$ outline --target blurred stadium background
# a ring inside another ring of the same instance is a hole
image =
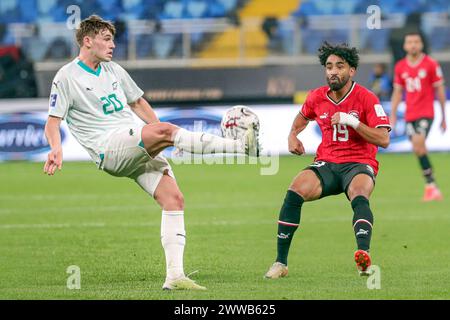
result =
[[[99,0],[0,0],[0,163],[0,178],[2,185],[0,196],[0,240],[2,248],[9,248],[3,256],[8,262],[2,276],[7,288],[0,289],[1,297],[66,297],[63,290],[52,296],[53,290],[66,275],[51,276],[49,263],[56,252],[73,249],[74,242],[65,242],[65,224],[80,227],[71,235],[87,247],[90,240],[101,259],[105,243],[120,241],[134,245],[129,239],[149,239],[146,209],[148,199],[130,184],[113,184],[117,192],[99,193],[84,198],[85,185],[96,184],[108,186],[109,177],[98,176],[92,164],[86,169],[84,163],[65,164],[65,171],[50,182],[42,176],[39,162],[46,158],[48,147],[43,131],[52,79],[59,68],[77,55],[78,49],[74,41],[74,30],[67,28],[67,21],[74,12],[67,9],[73,5],[79,6],[82,19],[94,13],[114,22],[117,29],[114,59],[128,70],[162,119],[195,130],[194,121],[200,121],[203,130],[218,133],[220,120],[225,108],[239,103],[253,107],[261,117],[264,152],[287,154],[287,134],[294,117],[309,90],[325,84],[324,72],[316,56],[317,49],[324,39],[332,43],[346,42],[359,48],[362,60],[355,80],[377,93],[388,112],[392,78],[393,63],[402,57],[403,34],[412,30],[420,30],[426,42],[426,52],[440,62],[445,77],[450,80],[450,0]],[[259,250],[270,250],[269,254],[254,256],[253,271],[258,278],[272,260],[260,258],[273,256],[275,227],[276,211],[291,177],[313,159],[297,160],[285,158],[280,163],[282,174],[270,182],[271,190],[262,189],[268,183],[260,177],[244,182],[242,190],[247,196],[236,194],[235,186],[221,185],[213,177],[225,171],[224,167],[207,168],[202,187],[195,182],[206,171],[177,168],[182,187],[199,215],[192,217],[192,248],[188,262],[194,264],[195,251],[208,252],[201,243],[217,241],[218,247],[229,238],[203,238],[195,232],[208,232],[200,221],[211,219],[237,237],[246,232],[242,226],[253,222],[251,218],[244,219],[235,212],[227,220],[229,197],[246,204],[246,213],[261,221],[263,234],[253,234],[266,242],[251,243]],[[418,206],[422,185],[419,168],[412,156],[382,155],[381,175],[385,167],[390,176],[385,175],[379,179],[379,200],[374,205],[384,209],[384,216],[392,225],[378,235],[379,240],[399,241],[404,247],[403,238],[389,238],[389,229],[395,234],[397,220],[388,214],[393,209],[413,226],[409,235],[419,237],[418,244],[429,242],[429,247],[415,254],[417,260],[405,260],[400,267],[404,270],[421,261],[431,261],[449,248],[442,239],[429,238],[432,228],[420,229],[427,222],[439,222],[436,233],[448,234],[448,201],[423,209]],[[351,288],[355,283],[347,278],[340,284],[349,289],[347,298],[392,298],[449,297],[442,276],[445,271],[436,265],[432,275],[412,289],[403,277],[388,294],[369,295]],[[435,158],[443,192],[448,199],[450,190],[447,182],[450,145],[450,134],[439,132],[439,121],[435,121],[428,140],[430,150],[443,152]],[[159,289],[159,280],[164,268],[159,242],[158,223],[153,221],[152,254],[159,259],[149,277],[137,260],[132,266],[133,275],[122,280],[145,290],[138,277],[156,281],[154,289]],[[121,273],[128,268],[126,255],[123,261],[114,261],[120,270],[99,271],[91,280],[100,283],[87,297],[108,298],[146,297],[162,298],[158,295],[146,296],[123,288],[109,296],[101,284],[108,281],[108,274]],[[230,278],[222,278],[231,283],[227,294],[205,296],[215,298],[272,298],[256,288],[254,296],[239,291],[241,278],[234,269]],[[88,156],[63,125],[62,131],[65,160],[89,160]],[[401,114],[387,152],[409,152],[410,148]],[[307,298],[338,298],[341,291],[312,282]],[[320,140],[320,133],[314,123],[302,134],[307,144],[307,152],[313,154]],[[367,29],[367,7],[377,4],[381,9],[381,29]],[[327,211],[323,217],[344,224],[333,210],[349,210],[343,199],[337,206],[325,199]],[[214,282],[215,272],[226,272],[233,269],[223,260],[224,270],[209,266],[206,284],[220,289],[221,282]],[[203,198],[198,192],[224,206],[216,211],[222,218],[217,221],[210,209],[201,207]],[[95,232],[95,221],[110,221],[114,224],[100,235]],[[237,179],[252,179],[255,168],[229,174]],[[110,202],[114,195],[133,198],[134,207],[129,208],[120,201]],[[72,263],[74,254],[55,261],[59,269]],[[34,271],[43,273],[31,284],[25,285],[25,276],[34,277]],[[280,287],[270,285],[275,298],[283,298]],[[148,243],[138,240],[143,256],[147,256]],[[414,273],[406,273],[407,279],[422,280]],[[49,229],[59,231],[49,238],[44,233]],[[56,203],[53,211],[46,209],[48,201]],[[101,211],[105,201],[113,213]],[[402,190],[401,180],[414,189]],[[85,171],[89,179],[81,179],[77,173]],[[65,212],[77,212],[77,216],[59,216]],[[61,241],[61,250],[53,247],[54,241]],[[30,270],[21,275],[14,273],[22,268]],[[123,214],[127,210],[128,217],[115,216],[114,212]],[[423,212],[429,214],[424,222],[420,219]],[[350,231],[343,227],[351,245]],[[80,201],[89,206],[76,209]],[[127,227],[130,218],[138,224]],[[323,213],[319,204],[316,210],[318,216]],[[286,294],[287,298],[297,298],[294,293]],[[441,116],[436,102],[436,117]],[[262,187],[257,190],[252,188],[253,183]],[[396,255],[404,252],[394,247]],[[150,211],[159,212],[155,204]],[[314,237],[314,229],[310,229],[309,236]],[[310,228],[323,228],[322,223]],[[392,252],[385,248],[385,257]],[[448,255],[441,258],[448,264]],[[397,261],[385,258],[384,263]],[[231,177],[224,173],[223,181]],[[297,282],[290,284],[295,291]],[[331,234],[337,231],[329,226]],[[309,258],[316,259],[311,252]]]

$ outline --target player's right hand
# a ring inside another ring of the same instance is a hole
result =
[[[63,149],[60,148],[56,149],[52,149],[48,154],[48,158],[44,166],[44,173],[48,174],[49,175],[54,175],[54,174],[56,170],[57,169],[61,170],[62,166],[62,150]]]
[[[305,153],[305,150],[303,145],[301,141],[295,136],[290,135],[288,140],[288,144],[289,152],[290,152],[297,155],[301,155]]]

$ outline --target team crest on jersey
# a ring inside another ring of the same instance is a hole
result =
[[[57,94],[51,94],[50,99],[50,107],[55,107],[56,105],[57,98]]]
[[[420,69],[419,69],[418,73],[418,77],[422,79],[426,77],[427,73],[428,72],[424,69],[422,68]]]
[[[358,119],[359,119],[359,112],[355,110],[352,110],[347,113],[353,116]]]

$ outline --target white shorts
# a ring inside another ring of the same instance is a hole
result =
[[[153,158],[149,155],[144,147],[141,137],[142,127],[132,127],[118,130],[111,135],[109,143],[106,146],[104,154],[100,155],[101,160],[99,168],[114,176],[121,177],[126,177],[134,179],[139,185],[143,189],[153,197],[155,191],[162,177],[165,172],[170,176],[175,179],[173,172],[169,163],[160,153]]]

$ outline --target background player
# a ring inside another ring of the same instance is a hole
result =
[[[143,92],[122,67],[111,61],[113,53],[115,28],[111,23],[95,15],[82,21],[75,35],[81,52],[77,58],[60,69],[54,78],[50,99],[49,116],[44,130],[51,149],[43,171],[52,176],[56,169],[62,169],[62,151],[59,127],[61,120],[65,118],[71,132],[78,141],[88,152],[99,168],[115,176],[132,178],[148,193],[152,196],[162,208],[161,239],[166,258],[167,276],[162,289],[206,289],[186,277],[183,270],[183,255],[185,242],[184,209],[183,196],[177,185],[170,165],[160,153],[166,147],[175,146],[182,150],[197,153],[228,152],[257,154],[257,136],[251,127],[242,141],[226,139],[201,132],[190,132],[169,123],[161,123],[147,101],[142,97]],[[132,112],[145,122],[145,127],[135,123]]]
[[[333,46],[325,42],[319,49],[320,63],[324,66],[328,85],[311,91],[294,121],[288,140],[289,150],[292,154],[302,155],[305,151],[302,143],[297,137],[313,119],[317,121],[322,133],[322,141],[317,151],[315,162],[299,173],[292,182],[287,193],[279,215],[277,241],[277,258],[266,274],[266,278],[274,279],[286,276],[288,272],[287,259],[293,235],[299,225],[302,205],[306,201],[311,201],[331,195],[336,195],[344,192],[351,203],[353,210],[353,225],[358,249],[355,253],[355,261],[360,274],[366,275],[371,262],[369,252],[373,221],[373,215],[369,205],[369,199],[374,187],[374,183],[378,170],[378,161],[376,160],[377,146],[386,148],[390,142],[389,133],[390,128],[389,121],[377,97],[371,92],[353,81],[359,59],[357,50],[346,45]]]
[[[442,116],[440,126],[443,132],[447,129],[446,122],[445,109],[446,99],[443,74],[438,62],[434,60],[423,52],[423,42],[420,33],[408,33],[404,39],[404,49],[408,55],[395,65],[394,88],[391,100],[391,108],[390,123],[394,128],[397,120],[397,112],[398,106],[402,99],[402,95],[404,90],[406,91],[406,110],[405,117],[407,134],[412,143],[414,152],[418,158],[426,182],[423,200],[425,201],[442,200],[442,194],[436,185],[431,163],[429,159],[425,142],[434,118],[434,98],[436,94],[441,106]]]

